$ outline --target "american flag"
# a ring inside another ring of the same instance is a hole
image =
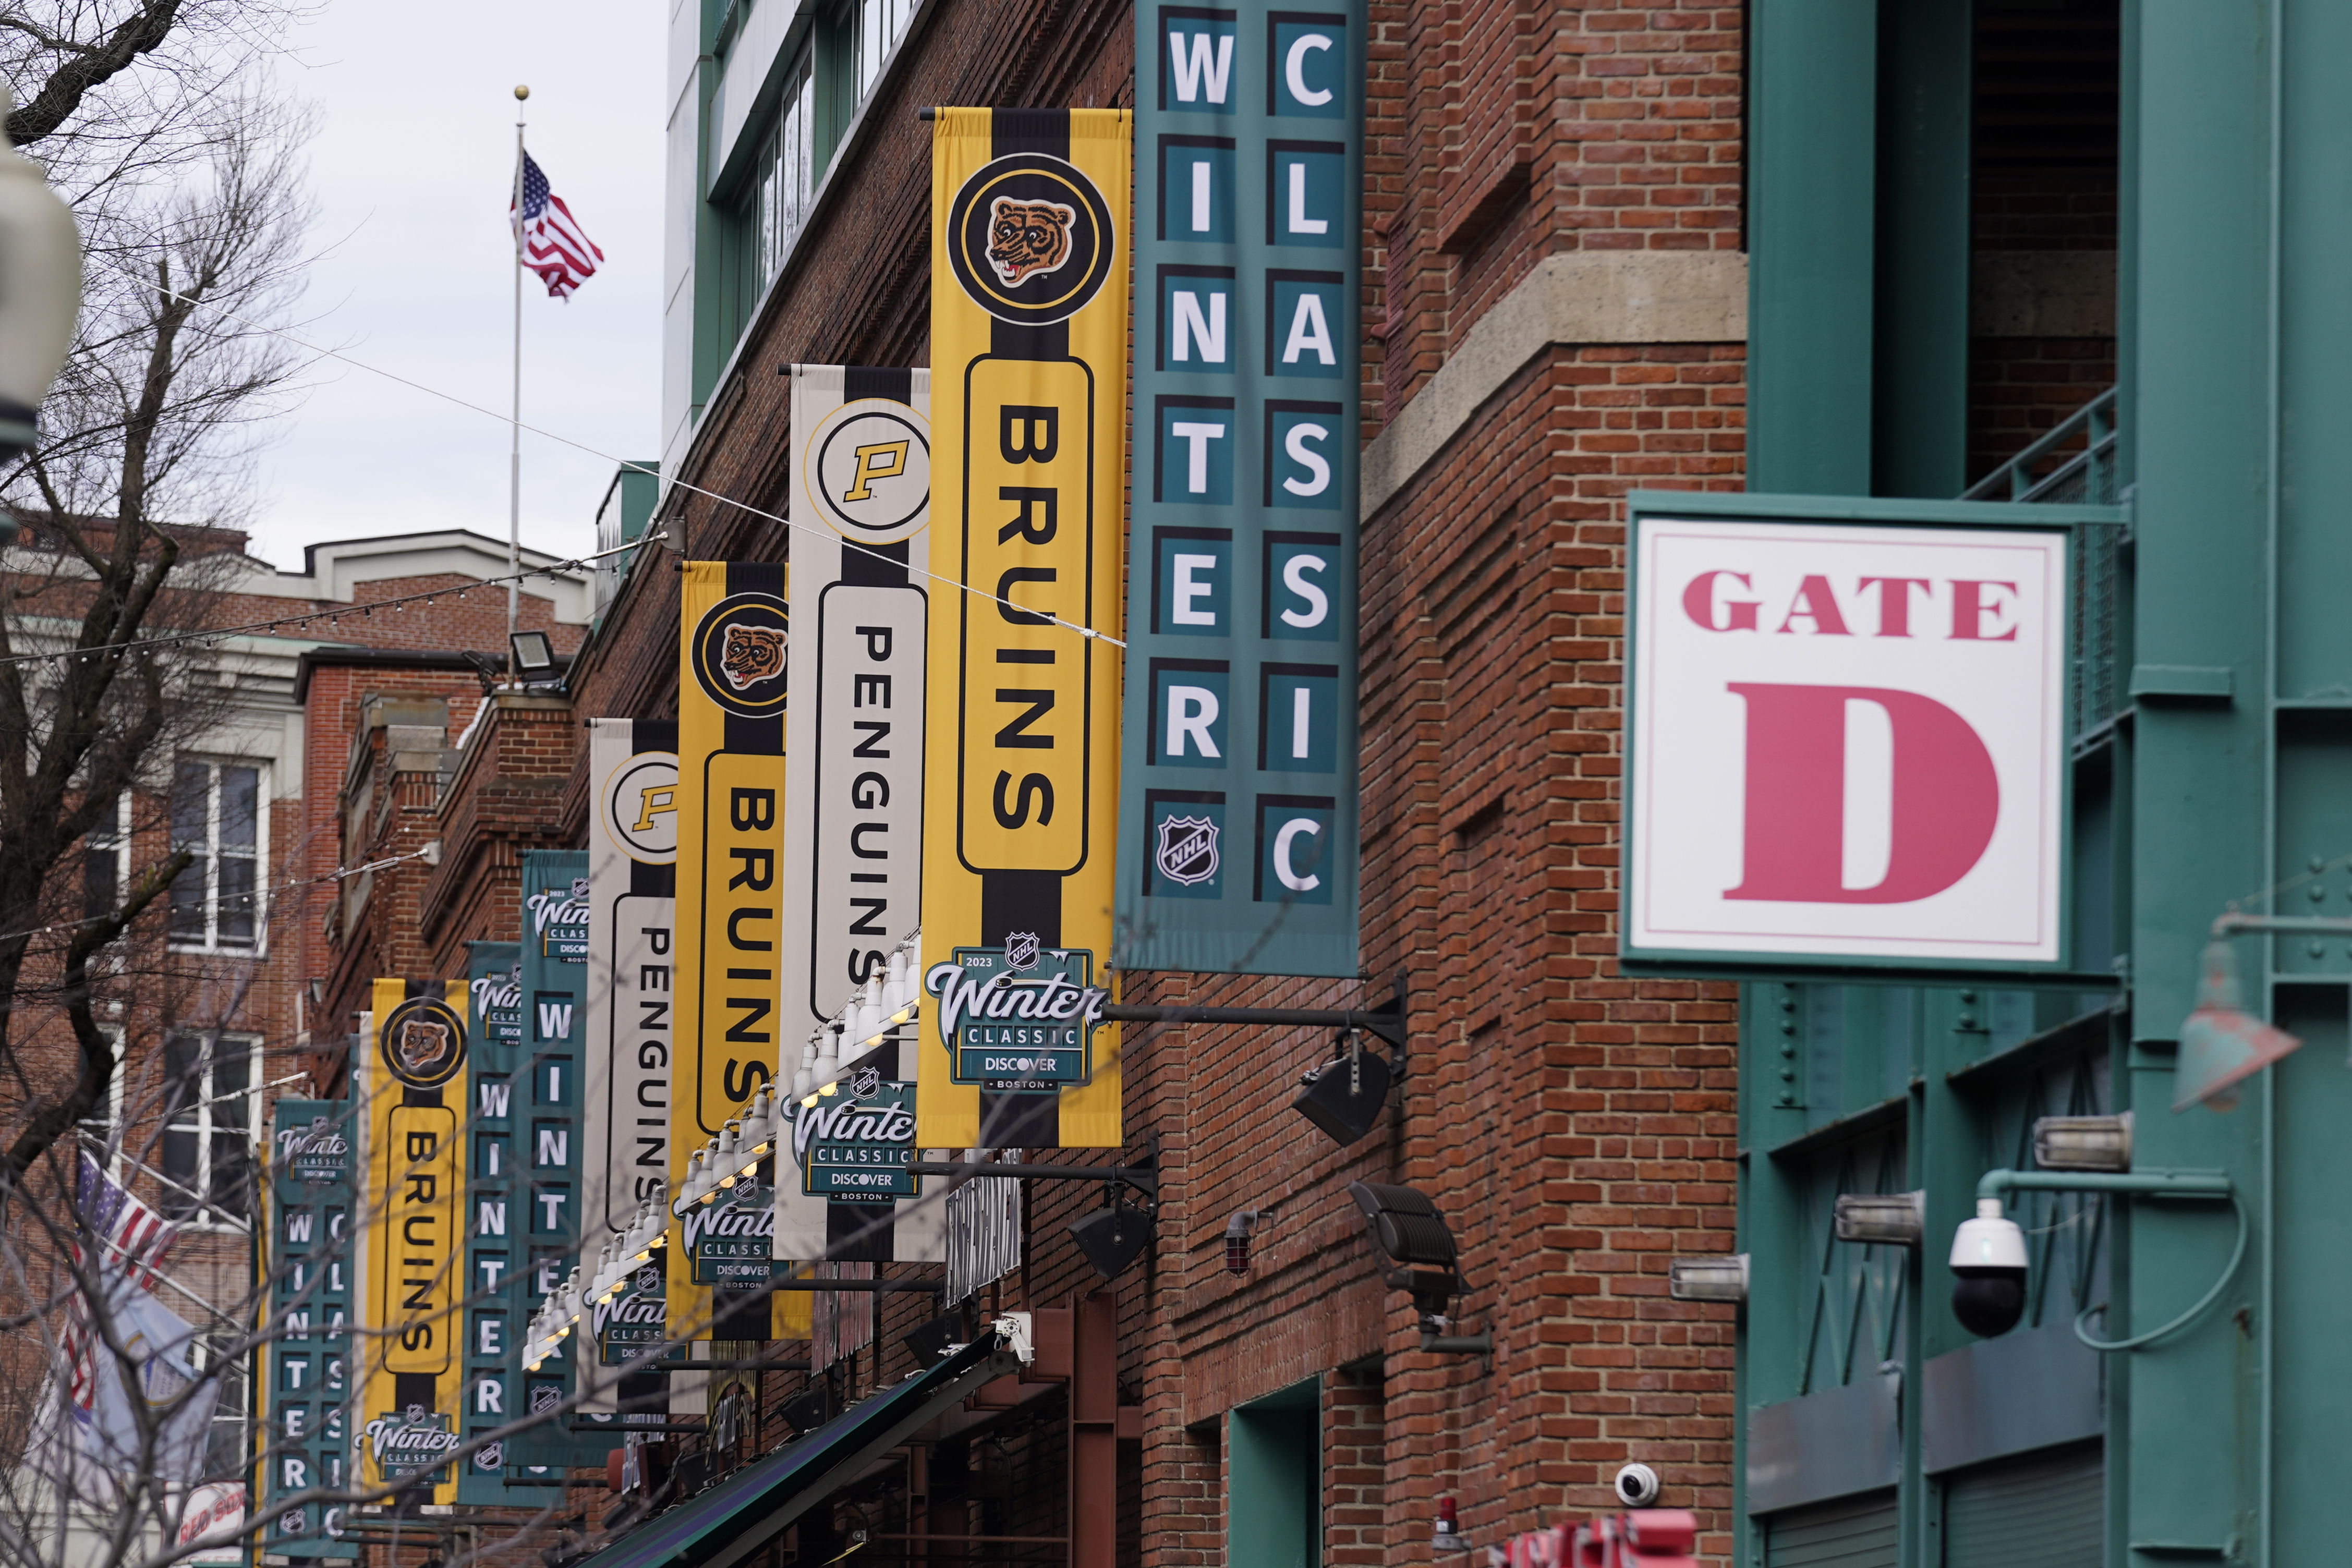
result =
[[[157,1280],[156,1270],[176,1236],[176,1228],[106,1174],[95,1156],[86,1149],[81,1155],[78,1172],[76,1206],[84,1228],[98,1240],[101,1258],[111,1258],[140,1288],[152,1290]],[[96,1391],[93,1335],[85,1304],[78,1293],[70,1298],[63,1347],[68,1371],[69,1396],[74,1406],[86,1413],[93,1408]],[[76,1262],[85,1261],[79,1245],[74,1247]]]
[[[177,1229],[107,1174],[92,1153],[83,1151],[78,1176],[78,1207],[84,1227],[99,1239],[104,1253],[110,1256],[140,1287],[152,1290],[156,1281],[156,1270],[175,1238]]]
[[[543,172],[526,152],[523,158],[520,232],[524,265],[540,275],[551,298],[565,298],[596,270],[604,253],[584,235],[562,198],[554,194]]]

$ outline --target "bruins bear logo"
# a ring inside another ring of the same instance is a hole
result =
[[[1070,229],[1077,215],[1074,208],[1060,204],[998,196],[992,202],[988,259],[1006,287],[1015,287],[1030,277],[1046,275],[1061,267],[1071,255]]]
[[[726,681],[739,692],[757,683],[782,674],[786,653],[786,636],[780,629],[730,622],[725,627],[720,665]]]

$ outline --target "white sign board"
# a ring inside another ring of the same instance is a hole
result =
[[[2063,532],[1641,517],[1634,526],[1622,954],[1628,958],[1695,956],[2001,966],[2061,964],[2063,890],[2067,538]]]

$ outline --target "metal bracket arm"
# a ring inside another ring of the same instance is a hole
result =
[[[2105,1174],[1998,1169],[1985,1173],[1978,1183],[1978,1198],[2001,1200],[2011,1192],[2045,1191],[2126,1194],[2154,1197],[2225,1200],[2234,1194],[2230,1176],[2219,1171],[2162,1169],[2124,1174]]]

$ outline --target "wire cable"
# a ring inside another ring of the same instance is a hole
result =
[[[2094,1314],[2105,1314],[2108,1303],[2098,1302],[2079,1312],[2074,1322],[2075,1336],[2089,1348],[2100,1352],[2133,1351],[2186,1327],[2211,1306],[2236,1274],[2246,1249],[2251,1227],[2242,1199],[2233,1188],[2230,1195],[2237,1220],[2236,1240],[2228,1264],[2210,1288],[2190,1307],[2170,1322],[2156,1329],[2125,1339],[2110,1342],[2094,1339],[2084,1331],[2084,1322]]]
[[[819,538],[827,539],[972,597],[978,597],[1032,619],[1029,623],[1051,623],[1076,632],[1086,640],[1099,640],[1124,650],[1128,643],[1107,632],[1072,622],[929,570],[912,567],[869,547],[677,478],[667,482],[680,489]],[[375,374],[517,428],[618,465],[624,470],[660,478],[659,470],[616,457],[574,439],[532,425],[450,393],[330,350],[308,343],[289,333],[222,310],[223,317],[250,329],[275,336],[309,352]],[[142,279],[110,263],[93,260],[91,264],[113,272],[144,288],[151,288],[193,306],[205,307],[212,303]]]

